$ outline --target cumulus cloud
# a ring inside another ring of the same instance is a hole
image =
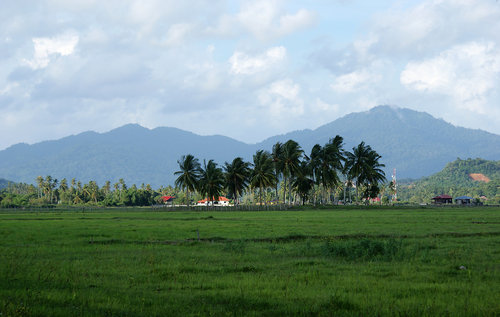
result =
[[[273,82],[270,86],[263,90],[259,95],[259,99],[262,105],[266,106],[271,116],[277,118],[281,116],[287,117],[300,115],[304,113],[304,101],[299,97],[300,90],[300,86],[288,78]]]
[[[74,51],[79,39],[78,35],[72,32],[68,32],[54,37],[49,38],[45,37],[41,38],[33,38],[32,40],[34,47],[34,53],[33,58],[29,60],[25,60],[25,63],[34,69],[45,68],[49,64],[51,56],[56,55],[65,56],[73,54]]]
[[[272,66],[277,64],[284,60],[286,56],[286,48],[282,46],[270,48],[262,54],[251,56],[243,52],[237,51],[230,57],[229,62],[231,66],[231,72],[234,74],[240,74],[249,75],[268,70]]]
[[[237,20],[243,27],[251,32],[255,36],[261,39],[265,39],[287,35],[303,28],[309,27],[315,23],[316,16],[313,12],[303,9],[300,10],[295,13],[283,13],[281,1],[260,0],[247,2],[237,16]]]
[[[484,113],[487,100],[487,94],[498,87],[500,71],[500,51],[493,42],[482,43],[471,42],[462,45],[458,45],[444,51],[437,56],[423,61],[414,61],[407,64],[400,77],[401,83],[411,89],[424,92],[443,94],[457,100],[457,106],[476,112]]]
[[[351,93],[357,91],[365,86],[379,81],[381,78],[380,74],[373,73],[365,69],[356,71],[336,77],[334,82],[331,86],[334,91],[341,93]]]
[[[297,31],[309,28],[315,24],[318,18],[317,14],[313,11],[302,8],[293,13],[286,10],[285,2],[281,0],[256,0],[252,1],[244,1],[236,14],[225,14],[219,17],[218,21],[215,25],[211,25],[206,28],[207,34],[215,34],[225,36],[234,36],[240,32],[248,32],[256,38],[260,40],[266,41],[292,34]]]

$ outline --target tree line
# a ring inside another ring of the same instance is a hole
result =
[[[271,204],[327,204],[336,201],[359,201],[375,197],[385,188],[383,184],[385,177],[383,170],[384,164],[380,163],[381,156],[368,145],[362,142],[350,151],[344,149],[343,138],[337,135],[324,145],[315,144],[310,153],[305,152],[295,140],[289,140],[285,143],[277,142],[270,151],[259,150],[254,154],[252,162],[246,162],[241,156],[219,166],[214,160],[201,161],[190,154],[184,155],[178,161],[179,169],[176,173],[175,187],[170,186],[154,189],[148,184],[127,186],[123,178],[112,184],[109,180],[101,187],[94,181],[84,183],[74,178],[69,181],[65,178],[59,180],[49,176],[37,176],[35,184],[11,184],[0,192],[0,206],[5,207],[40,205],[87,205],[110,206],[148,206],[163,203],[162,197],[167,195],[176,197],[176,204],[190,205],[198,199],[226,196],[236,204],[246,203]]]
[[[184,155],[178,160],[179,170],[174,173],[177,177],[175,181],[175,186],[185,191],[188,206],[192,200],[188,197],[193,193],[197,193],[211,201],[216,201],[224,194],[232,198],[237,205],[245,193],[252,192],[257,194],[259,204],[276,203],[291,204],[302,203],[326,204],[335,200],[335,192],[343,195],[343,201],[351,200],[351,188],[355,189],[354,200],[365,200],[376,197],[380,192],[380,184],[385,181],[385,174],[382,168],[386,166],[380,162],[381,156],[368,145],[362,142],[350,151],[344,149],[343,138],[338,135],[322,146],[316,143],[309,154],[305,152],[295,140],[289,140],[284,143],[278,142],[272,146],[272,151],[258,150],[253,156],[253,162],[245,162],[243,158],[237,157],[231,162],[226,162],[221,166],[212,160],[203,160],[203,164],[191,154]],[[272,191],[271,200],[266,199]]]

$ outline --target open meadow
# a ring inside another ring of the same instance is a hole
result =
[[[150,209],[110,209],[89,211],[63,210],[44,212],[0,210],[0,316],[169,316],[213,316],[236,315],[265,316],[376,316],[380,315],[413,316],[500,316],[500,208],[388,208],[382,208],[274,211],[258,212],[217,212],[213,211],[183,212],[154,211]]]

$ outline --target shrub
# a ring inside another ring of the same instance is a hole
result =
[[[401,249],[402,242],[394,239],[390,239],[386,241],[382,241],[370,239],[354,240],[327,242],[322,246],[322,254],[325,256],[343,258],[350,260],[363,260],[367,261],[374,260],[393,260]]]

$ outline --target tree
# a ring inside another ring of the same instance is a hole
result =
[[[189,207],[190,203],[189,193],[195,191],[198,185],[200,177],[201,169],[200,164],[197,158],[190,154],[183,156],[177,162],[179,165],[180,170],[174,173],[174,175],[179,175],[175,182],[175,186],[176,186],[186,191],[187,206]]]
[[[275,195],[277,200],[279,201],[278,187],[280,182],[279,181],[282,174],[283,164],[283,145],[281,142],[277,142],[277,143],[273,145],[272,150],[271,156],[272,156],[273,163],[276,181],[275,188]]]
[[[365,189],[363,193],[363,198],[367,198],[375,192],[378,188],[378,183],[385,180],[385,173],[381,168],[386,166],[378,162],[381,156],[368,145],[363,142],[361,142],[358,146],[353,148],[353,152],[346,152],[346,169],[349,179],[355,179],[356,189],[356,196],[359,196],[359,187],[364,185]]]
[[[44,188],[44,178],[42,176],[38,176],[36,179],[38,187],[38,197],[41,198],[42,198],[42,196]]]
[[[269,187],[274,186],[277,181],[274,171],[273,161],[271,156],[269,152],[260,150],[253,156],[253,168],[251,176],[250,185],[254,188],[259,188],[259,201],[262,205],[262,198],[263,190]]]
[[[306,161],[302,161],[299,166],[299,169],[296,177],[292,184],[293,187],[301,198],[303,206],[304,205],[312,188],[313,188],[314,184],[313,180],[310,178],[312,174],[311,164]]]
[[[323,197],[324,195],[324,191],[329,190],[341,183],[337,172],[343,170],[342,162],[345,161],[344,152],[342,148],[343,146],[343,138],[338,135],[330,140],[323,148],[317,144],[312,148],[310,162],[313,174],[314,175],[316,184],[321,186],[323,190]]]
[[[250,163],[244,162],[241,157],[237,157],[230,163],[226,162],[224,167],[225,175],[225,181],[227,190],[229,195],[233,196],[236,203],[239,203],[239,198],[242,194],[244,190],[248,187],[249,180],[251,172]]]
[[[293,140],[288,140],[283,146],[281,170],[284,180],[284,185],[285,189],[284,194],[284,202],[286,203],[285,194],[286,196],[287,183],[288,185],[288,191],[289,197],[288,201],[290,204],[291,198],[291,187],[289,183],[291,178],[295,176],[299,168],[300,160],[303,154],[303,151],[297,142]]]
[[[199,192],[207,197],[207,201],[212,201],[212,206],[214,201],[218,201],[224,187],[225,178],[223,172],[221,168],[217,167],[217,164],[213,160],[209,160],[207,164],[204,160],[204,167],[201,171],[198,188]]]

